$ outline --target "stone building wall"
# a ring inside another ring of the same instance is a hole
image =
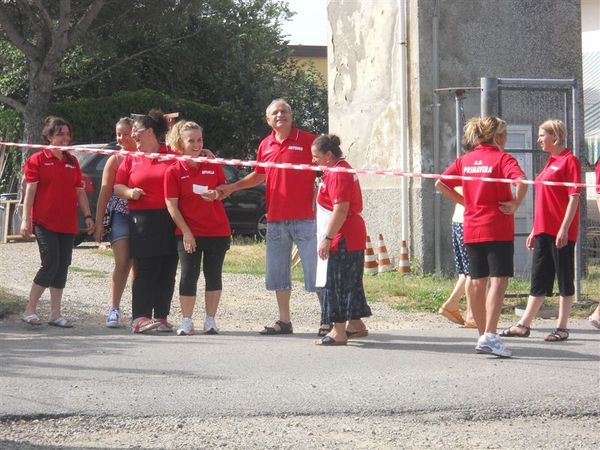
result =
[[[439,164],[434,154],[434,88],[439,87],[479,86],[481,77],[532,78],[576,78],[581,82],[581,24],[579,0],[407,0],[407,43],[402,42],[399,31],[402,0],[329,0],[328,5],[330,36],[328,52],[330,131],[339,135],[350,163],[356,167],[400,168],[402,159],[402,119],[399,114],[402,97],[400,49],[406,44],[408,56],[408,171],[438,173],[456,157],[454,97],[446,93],[439,96]],[[398,178],[361,176],[365,202],[364,216],[371,234],[383,232],[390,252],[397,256],[401,239],[400,226],[403,215],[400,206],[400,182]],[[436,194],[431,180],[416,178],[409,181],[410,201],[406,213],[410,224],[408,235],[410,254],[424,272],[435,271],[434,237],[436,228],[435,212]],[[536,123],[556,110],[557,99],[549,94],[546,107],[541,93],[535,104],[515,97],[506,112],[509,123]],[[441,236],[442,269],[452,271],[450,223],[453,206],[442,197],[440,201],[439,231]],[[475,92],[468,95],[465,105],[466,118],[479,114],[479,93]],[[438,56],[434,56],[433,27],[436,10],[438,19]],[[433,85],[436,62],[439,75],[438,85]]]

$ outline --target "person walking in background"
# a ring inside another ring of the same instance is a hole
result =
[[[103,170],[101,187],[96,208],[96,228],[94,234],[95,240],[100,243],[108,232],[107,237],[110,241],[115,265],[112,274],[110,305],[106,320],[106,326],[110,328],[119,327],[122,316],[122,312],[120,306],[121,300],[132,265],[132,261],[129,251],[129,212],[126,200],[119,197],[113,191],[118,167],[125,158],[123,155],[116,153],[109,157]],[[136,151],[136,144],[132,136],[133,119],[125,117],[120,119],[116,125],[116,141],[122,150]],[[106,216],[108,218],[106,229],[103,221]]]
[[[167,208],[176,225],[177,245],[181,269],[179,291],[182,316],[181,326],[177,335],[194,335],[193,312],[196,301],[197,284],[202,263],[205,284],[205,304],[206,318],[204,322],[204,334],[219,334],[215,319],[222,291],[222,269],[225,255],[230,246],[231,229],[217,186],[226,182],[222,166],[208,163],[199,163],[195,161],[177,161],[166,171],[164,187]],[[214,157],[213,153],[203,147],[203,130],[196,122],[180,121],[174,125],[168,135],[168,142],[173,151],[195,158],[202,156]]]
[[[164,174],[174,160],[128,155],[118,168],[114,189],[118,196],[128,201],[130,252],[136,266],[136,274],[132,289],[132,333],[142,333],[153,330],[168,332],[173,331],[173,325],[167,321],[174,289],[178,261],[177,248],[175,238],[175,225],[167,210],[164,198]],[[163,143],[168,127],[166,119],[161,111],[153,110],[147,115],[137,116],[134,121],[132,132],[138,150],[147,154],[172,155],[172,151]]]
[[[448,179],[439,178],[434,185],[446,197],[465,206],[464,223],[464,241],[467,248],[470,265],[470,277],[467,283],[467,291],[471,301],[471,309],[479,331],[480,336],[475,349],[479,353],[491,354],[502,357],[510,357],[512,353],[501,340],[497,333],[497,326],[509,277],[513,277],[514,231],[514,214],[524,198],[527,191],[527,185],[520,183],[516,184],[516,194],[513,198],[510,186],[506,183]],[[476,178],[487,177],[519,180],[524,178],[524,173],[514,158],[503,150],[507,138],[505,121],[496,117],[476,117],[469,120],[464,127],[465,138],[469,141],[477,144],[473,150],[459,158],[444,171],[443,175],[467,176]],[[453,188],[461,184],[464,194],[460,195]]]
[[[460,312],[459,306],[461,298],[466,292],[466,282],[469,275],[469,262],[467,250],[464,244],[464,230],[463,226],[464,218],[464,208],[462,204],[456,203],[452,220],[452,243],[456,273],[458,273],[458,279],[449,297],[443,305],[439,309],[438,313],[445,317],[452,322],[470,328],[478,327],[472,317],[469,297],[466,297],[467,308],[466,309],[466,321],[462,316]],[[454,189],[462,196],[462,187],[458,186]]]
[[[305,289],[311,292],[316,292],[315,284],[317,251],[314,200],[314,188],[315,172],[311,171],[256,167],[254,171],[242,179],[232,184],[223,184],[217,188],[225,197],[238,190],[252,187],[266,181],[267,224],[266,247],[266,289],[276,292],[279,314],[279,318],[272,326],[267,326],[259,333],[266,335],[293,334],[290,310],[291,286],[291,256],[293,243],[297,244],[303,268]],[[272,101],[266,110],[266,119],[273,132],[261,142],[258,148],[257,161],[262,162],[308,164],[312,163],[311,145],[315,138],[313,134],[298,129],[293,126],[293,117],[290,105],[281,98]]]
[[[317,204],[319,208],[324,208],[330,215],[325,234],[318,237],[318,257],[328,261],[326,285],[321,289],[322,322],[334,324],[332,331],[314,343],[324,346],[346,345],[348,338],[353,338],[367,336],[368,332],[365,325],[361,319],[372,315],[370,307],[367,303],[363,285],[364,255],[366,236],[366,227],[361,214],[363,207],[360,183],[356,174],[328,171],[323,174],[321,186],[318,193]],[[351,168],[343,156],[340,146],[340,138],[334,135],[321,135],[312,143],[313,162],[319,166]]]
[[[530,335],[531,325],[546,297],[553,295],[554,279],[558,278],[559,296],[559,314],[556,328],[544,340],[552,342],[563,341],[569,338],[568,322],[575,291],[574,281],[575,271],[574,249],[578,234],[580,187],[554,186],[535,183],[535,203],[533,228],[526,241],[527,248],[533,252],[530,293],[526,309],[520,321],[514,325],[502,331],[500,336],[511,337],[526,337]],[[580,183],[581,179],[581,166],[579,161],[566,146],[566,128],[562,120],[550,119],[541,124],[538,131],[538,143],[543,151],[549,154],[547,163],[536,178],[536,182],[546,181]]]
[[[469,263],[467,250],[464,244],[464,206],[460,203],[456,203],[452,219],[452,243],[456,273],[458,273],[458,279],[449,297],[446,301],[440,308],[438,312],[449,320],[466,328],[478,328],[472,316],[470,304],[470,299],[466,295],[466,320],[461,316],[459,308],[460,300],[466,293],[466,284],[469,273]],[[475,147],[474,143],[467,141],[466,137],[463,135],[461,144],[465,152],[471,151]],[[462,196],[462,186],[458,186],[454,189]]]
[[[48,324],[56,327],[69,328],[73,326],[69,320],[62,316],[61,309],[62,297],[72,256],[74,238],[78,231],[77,205],[85,216],[85,229],[88,234],[93,234],[94,222],[83,186],[82,176],[77,158],[66,151],[58,149],[43,149],[33,155],[25,162],[24,169],[26,184],[20,235],[27,238],[35,234],[41,258],[41,266],[33,280],[26,309],[22,320],[31,325],[41,325],[42,321],[37,313],[37,305],[42,294],[48,287],[50,292],[50,315]],[[71,126],[61,117],[49,116],[45,121],[42,133],[43,143],[55,146],[69,146],[72,139]]]

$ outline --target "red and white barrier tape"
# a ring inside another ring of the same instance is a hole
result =
[[[275,168],[283,169],[341,172],[356,174],[363,174],[432,179],[454,179],[475,181],[496,182],[512,184],[524,184],[531,185],[540,184],[552,186],[559,186],[589,188],[596,189],[596,184],[577,183],[571,182],[537,181],[524,179],[520,180],[486,177],[477,177],[461,175],[447,175],[400,171],[391,169],[361,169],[337,167],[320,166],[305,164],[262,162],[250,160],[198,157],[194,158],[184,155],[135,152],[120,150],[95,149],[86,147],[70,146],[61,146],[0,142],[0,146],[6,146],[67,151],[76,151],[109,155],[118,154],[136,156],[144,156],[151,159],[191,161],[222,165],[228,165],[250,167]]]

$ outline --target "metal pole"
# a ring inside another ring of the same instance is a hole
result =
[[[571,96],[572,94],[572,131],[573,153],[576,157],[580,157],[579,132],[579,107],[578,86],[577,81],[575,78],[572,82]],[[579,229],[579,235],[575,247],[575,302],[581,302],[581,276],[582,256],[581,254],[582,228],[580,225]],[[581,214],[581,206],[578,213]],[[580,224],[583,222],[580,219]]]
[[[436,0],[432,20],[432,57],[433,61],[432,65],[433,93],[433,130],[434,134],[433,139],[433,158],[434,170],[439,174],[440,166],[440,157],[439,153],[440,141],[440,107],[438,94],[436,90],[439,86],[438,36],[439,16],[439,0]],[[435,273],[441,274],[441,195],[438,191],[434,189],[434,253]]]
[[[461,155],[463,131],[463,101],[465,97],[465,92],[462,90],[455,90],[455,104],[456,138],[456,156],[458,159]]]
[[[481,96],[481,116],[494,116],[498,114],[498,79],[494,78],[483,77],[481,80],[482,95]]]

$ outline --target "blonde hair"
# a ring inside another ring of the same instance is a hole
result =
[[[561,120],[557,119],[549,119],[542,123],[539,127],[541,129],[555,137],[555,145],[563,146],[563,148],[566,144],[567,133],[565,124]]]
[[[475,145],[487,144],[498,145],[497,142],[498,137],[506,134],[507,129],[507,125],[504,120],[494,116],[489,116],[485,117],[475,117],[470,119],[464,126],[464,140],[469,143]]]
[[[203,129],[200,125],[195,122],[182,120],[173,125],[171,129],[168,133],[166,139],[167,143],[171,149],[178,152],[183,153],[184,145],[182,138],[182,133],[186,131],[193,130],[198,130],[203,131]]]

